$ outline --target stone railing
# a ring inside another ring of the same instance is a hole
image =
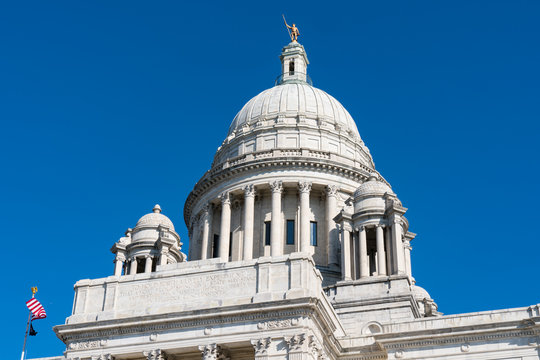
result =
[[[311,257],[303,253],[294,253],[289,255],[274,257],[264,257],[253,260],[223,263],[216,259],[170,264],[158,267],[157,272],[80,281],[75,284],[75,297],[72,316],[67,319],[67,324],[72,324],[100,320],[104,320],[206,309],[296,298],[319,298],[326,306],[328,311],[333,312],[321,286],[322,278]]]

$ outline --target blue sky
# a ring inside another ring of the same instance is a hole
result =
[[[74,284],[78,279],[103,277],[113,273],[111,245],[157,202],[175,223],[187,250],[187,234],[182,215],[184,201],[197,180],[206,171],[236,112],[253,96],[272,85],[280,70],[279,51],[289,41],[280,14],[298,25],[311,63],[308,71],[315,85],[337,98],[351,113],[380,170],[408,209],[411,231],[419,234],[412,244],[413,273],[419,285],[427,289],[446,314],[525,306],[540,302],[537,278],[540,256],[536,209],[538,203],[540,92],[539,2],[535,1],[358,1],[352,2],[282,1],[263,2],[91,1],[31,1],[4,3],[0,12],[0,151],[1,224],[4,255],[3,337],[7,359],[20,356],[27,314],[24,302],[31,296],[30,286],[39,286],[38,297],[50,316],[36,323],[37,337],[30,339],[28,358],[61,354],[63,346],[50,329],[70,315]]]

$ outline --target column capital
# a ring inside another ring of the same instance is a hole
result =
[[[255,356],[260,356],[267,355],[267,352],[271,342],[271,338],[269,337],[267,338],[263,338],[255,340],[251,340],[251,344],[252,344],[255,350]]]
[[[337,191],[339,190],[337,186],[335,185],[327,185],[325,188],[326,193],[327,197],[336,197],[337,195]]]
[[[219,197],[221,201],[222,205],[230,205],[231,201],[230,200],[230,194],[227,190],[219,195]]]
[[[307,181],[300,181],[298,184],[299,191],[302,193],[308,193],[310,192],[312,187],[312,183]]]
[[[244,195],[247,199],[247,197],[254,197],[255,195],[255,187],[253,184],[249,184],[243,187],[244,193]]]
[[[143,353],[147,360],[166,360],[167,358],[166,354],[160,349],[155,349],[157,350],[145,351]]]
[[[304,346],[306,343],[306,335],[302,333],[303,334],[299,334],[289,337],[284,338],[286,343],[287,343],[289,352],[294,351],[302,351]]]
[[[278,180],[272,182],[270,182],[270,185],[272,193],[276,193],[277,192],[282,193],[283,191],[282,181]]]
[[[125,256],[123,254],[119,254],[117,253],[115,260],[116,261],[120,261],[122,262],[126,260]]]
[[[376,224],[376,228],[380,228],[384,229],[386,226],[387,225],[381,224]]]
[[[205,204],[202,210],[202,214],[203,218],[208,215],[211,209],[212,205],[209,201],[208,203]]]
[[[91,359],[94,360],[114,360],[114,357],[110,354],[102,354],[98,356],[92,356]]]
[[[359,232],[364,231],[366,230],[366,226],[365,225],[362,225],[355,227],[354,230]]]
[[[150,259],[154,257],[150,254],[147,254],[143,257],[146,259]]]
[[[202,352],[202,356],[203,360],[216,360],[220,354],[221,352],[221,347],[214,343],[213,344],[203,345],[198,347],[201,352]]]

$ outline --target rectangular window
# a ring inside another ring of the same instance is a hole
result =
[[[293,220],[287,220],[286,237],[286,244],[289,245],[294,245],[295,237],[295,221]]]
[[[267,221],[263,224],[265,224],[265,245],[270,245],[271,241],[271,221]]]
[[[219,236],[218,234],[214,234],[213,241],[213,248],[212,257],[215,258],[219,257]]]
[[[311,221],[310,224],[310,237],[311,245],[313,246],[317,246],[317,222],[313,221]]]

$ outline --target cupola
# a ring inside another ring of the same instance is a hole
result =
[[[181,251],[181,247],[180,236],[175,232],[173,223],[169,218],[161,213],[161,207],[156,203],[151,213],[147,214],[140,218],[133,229],[129,228],[125,231],[125,236],[120,238],[118,242],[114,244],[111,250],[116,255],[115,262],[115,276],[155,272],[158,265],[164,265],[168,263],[176,263],[184,261],[186,257]]]

